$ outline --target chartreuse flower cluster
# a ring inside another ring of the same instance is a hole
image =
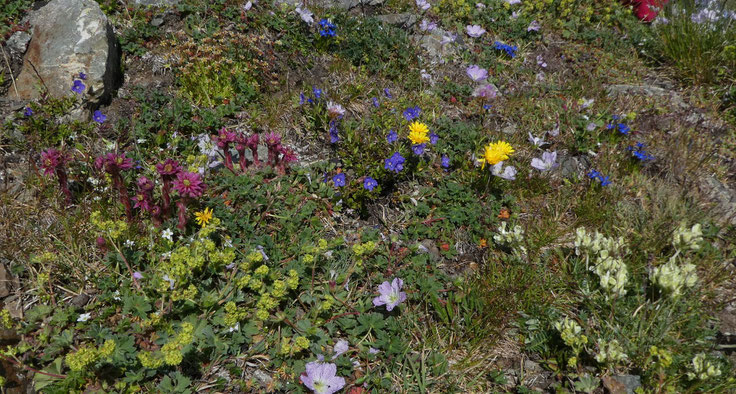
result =
[[[672,298],[676,298],[682,295],[683,291],[688,288],[692,288],[696,283],[698,278],[695,265],[690,263],[686,263],[680,266],[677,262],[677,256],[673,256],[668,263],[653,268],[650,274],[650,281],[657,286],[663,293],[667,294]]]
[[[93,211],[90,217],[90,222],[99,230],[103,233],[108,236],[109,239],[115,240],[121,237],[123,233],[127,231],[128,225],[125,221],[119,220],[104,220],[100,211]]]
[[[142,366],[149,369],[156,369],[165,364],[171,366],[179,365],[182,361],[185,348],[193,342],[194,338],[193,333],[195,328],[191,323],[185,322],[181,324],[179,333],[171,340],[162,346],[160,350],[155,352],[143,351],[138,353],[138,358]]]
[[[3,309],[1,310],[0,311],[0,327],[7,329],[11,329],[14,327],[14,323],[11,316],[10,315],[9,311],[7,309]]]
[[[698,379],[702,381],[717,377],[721,375],[721,371],[719,367],[706,359],[706,355],[704,353],[700,353],[695,355],[691,362],[690,371],[686,374],[690,380]]]
[[[588,342],[587,336],[583,334],[581,326],[575,321],[566,317],[564,319],[555,323],[555,329],[559,332],[562,339],[565,344],[573,349],[575,355],[568,360],[568,365],[574,368],[577,364],[578,356]]]
[[[615,365],[622,362],[628,358],[618,341],[614,339],[609,341],[602,339],[598,340],[598,352],[595,357],[595,358],[598,363],[610,365]]]
[[[373,241],[368,241],[364,243],[357,243],[352,246],[352,250],[355,255],[356,259],[356,267],[362,267],[364,262],[365,258],[369,257],[376,249],[377,244]]]
[[[218,218],[212,218],[209,224],[200,229],[195,240],[188,244],[178,246],[172,250],[169,258],[161,262],[157,268],[160,275],[157,290],[163,294],[170,294],[172,300],[194,299],[198,292],[197,287],[191,282],[195,275],[203,269],[208,263],[215,271],[235,261],[235,252],[234,248],[226,246],[219,247],[208,237],[213,233],[220,222]]]
[[[497,229],[498,233],[493,236],[494,241],[498,244],[517,248],[514,250],[526,255],[526,248],[522,244],[524,240],[524,231],[519,225],[515,225],[511,231],[507,230],[507,223],[503,221]]]
[[[84,345],[78,348],[76,352],[73,352],[66,355],[65,360],[66,363],[72,371],[81,371],[85,369],[89,366],[99,361],[109,360],[116,348],[116,344],[114,340],[109,339],[104,342],[103,345],[97,348],[88,345]]]
[[[605,237],[597,231],[591,236],[583,227],[576,229],[576,237],[575,242],[576,254],[585,256],[587,264],[592,259],[594,259],[594,266],[590,268],[599,276],[601,288],[610,296],[615,298],[626,294],[625,287],[628,281],[628,270],[622,258],[628,251],[621,236],[617,239]]]
[[[308,348],[310,344],[310,342],[308,338],[304,336],[297,336],[293,338],[284,338],[281,343],[280,354],[285,355],[292,355]]]
[[[682,223],[674,233],[673,238],[673,246],[679,250],[700,250],[700,244],[703,240],[701,226],[699,223],[694,225],[690,228],[687,227],[685,223]]]

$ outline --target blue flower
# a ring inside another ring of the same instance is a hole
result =
[[[320,20],[319,25],[322,29],[318,33],[323,37],[334,37],[336,34],[336,25],[335,25],[328,20],[327,19],[324,19]]]
[[[79,74],[79,78],[82,80],[86,80],[87,79],[87,75],[83,72],[80,72]]]
[[[306,99],[304,93],[302,93],[304,92],[300,93],[300,103],[298,104],[303,105],[306,101]]]
[[[398,134],[393,129],[391,130],[390,130],[388,135],[387,135],[386,139],[388,143],[393,143],[398,140]]]
[[[82,81],[80,80],[74,80],[73,85],[71,89],[74,93],[81,94],[85,92],[86,87]]]
[[[397,173],[403,170],[403,165],[405,161],[405,158],[401,156],[400,152],[395,152],[391,157],[385,160],[385,164],[384,169]]]
[[[331,120],[329,124],[329,129],[330,141],[332,144],[336,143],[340,140],[339,133],[338,135],[339,130],[337,128],[337,123],[335,120]]]
[[[93,120],[96,122],[100,123],[100,124],[106,121],[107,117],[101,111],[97,110],[96,110],[93,115]]]
[[[606,177],[600,176],[599,178],[601,186],[605,187],[606,186],[612,183],[611,182],[609,179],[609,176],[604,176]]]
[[[653,156],[648,154],[645,150],[645,146],[642,142],[637,142],[634,147],[631,146],[627,147],[627,150],[632,152],[633,156],[641,161],[647,161],[655,159]]]
[[[631,129],[630,128],[630,127],[622,123],[621,123],[616,127],[618,127],[618,131],[625,135],[628,135]]]
[[[379,102],[377,98],[378,97],[373,97],[372,100],[373,106],[377,108],[380,106]]]
[[[483,107],[483,109],[488,110],[490,110],[492,107],[492,105],[488,104],[484,104]]]
[[[443,155],[441,159],[441,166],[446,169],[447,169],[450,167],[451,161],[448,155]]]
[[[27,118],[28,117],[32,116],[34,112],[33,111],[30,107],[25,107],[24,114]]]
[[[373,191],[374,188],[378,186],[378,184],[376,180],[369,176],[364,179],[364,185],[363,183],[364,189],[365,189],[369,191]]]
[[[333,182],[336,188],[337,187],[344,187],[346,184],[346,178],[344,173],[340,173],[333,176]]]
[[[597,178],[601,176],[601,173],[595,170],[591,170],[587,175],[589,178],[593,179]]]
[[[390,99],[393,98],[388,88],[384,88],[384,93],[386,97]]]
[[[496,41],[494,44],[494,49],[503,51],[512,58],[516,57],[516,52],[518,48],[517,46],[512,46]]]
[[[422,155],[424,152],[426,145],[427,144],[414,144],[416,145],[412,145],[412,150],[415,155]]]
[[[438,142],[439,137],[436,133],[432,132],[429,133],[430,142],[433,146],[434,145]]]
[[[612,123],[610,123],[606,125],[606,128],[609,130],[613,129],[616,126]]]
[[[419,117],[421,110],[418,106],[414,106],[416,107],[410,107],[406,109],[403,113],[404,118],[409,122]]]
[[[315,97],[316,100],[318,100],[322,98],[323,91],[322,90],[315,87],[313,87],[313,93]]]

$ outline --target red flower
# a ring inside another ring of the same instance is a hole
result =
[[[63,165],[66,159],[62,153],[55,149],[51,148],[41,153],[41,165],[44,171],[44,175],[50,175],[54,173],[57,168]]]
[[[167,159],[162,163],[156,164],[156,169],[160,175],[165,176],[175,176],[181,171],[181,167],[178,162],[172,159]]]

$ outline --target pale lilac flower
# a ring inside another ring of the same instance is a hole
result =
[[[247,12],[248,11],[251,9],[253,4],[252,1],[248,1],[247,3],[242,6],[243,10]]]
[[[310,24],[310,25],[314,23],[313,14],[312,12],[307,9],[303,9],[300,7],[296,7],[295,11],[299,14],[301,18],[305,23]]]
[[[336,360],[335,359],[349,350],[349,345],[348,341],[344,340],[340,339],[342,340],[337,341],[333,348],[334,354],[332,358],[332,360]]]
[[[521,3],[521,0],[505,0],[508,4],[513,5]]]
[[[546,144],[546,141],[543,140],[543,136],[541,137],[536,137],[530,132],[528,133],[529,137],[529,141],[534,145],[538,147],[540,147],[545,144]]]
[[[475,97],[479,97],[487,99],[492,99],[497,97],[498,91],[496,87],[492,84],[485,84],[479,86],[475,88],[472,94]]]
[[[476,3],[476,9],[485,9],[486,7],[486,5],[482,3]]]
[[[527,29],[527,33],[528,32],[534,31],[537,32],[541,29],[541,25],[537,20],[533,20],[529,25]]]
[[[594,122],[590,122],[586,127],[586,131],[594,131],[597,127],[597,126]]]
[[[406,300],[407,296],[406,293],[401,291],[403,284],[403,280],[399,278],[394,278],[390,284],[388,281],[383,282],[378,288],[380,296],[373,299],[373,305],[376,306],[386,305],[386,310],[390,312],[400,303]]]
[[[582,109],[584,109],[588,108],[594,103],[594,99],[589,99],[582,97],[584,98],[581,98],[580,102],[579,102]]]
[[[419,26],[422,31],[430,32],[437,28],[437,24],[435,22],[426,20],[427,19],[423,19],[420,24]]]
[[[556,124],[554,128],[551,130],[547,131],[548,134],[554,137],[558,136],[559,134],[560,129],[559,128],[559,124]]]
[[[545,76],[544,72],[540,72],[536,74],[535,79],[538,82],[543,82],[545,80]]]
[[[143,275],[139,272],[137,271],[133,273],[133,278],[137,279],[135,280],[139,280],[143,279]]]
[[[537,65],[543,68],[545,68],[547,67],[547,63],[544,60],[541,54],[536,57]]]
[[[314,361],[306,364],[306,369],[305,373],[301,375],[301,381],[306,387],[310,389],[316,394],[332,394],[342,389],[345,385],[345,379],[342,377],[336,376],[337,368],[335,364],[331,363],[325,363],[318,361]]]
[[[420,74],[423,79],[431,80],[432,76],[424,69],[422,69],[421,71],[420,69]]]
[[[467,25],[466,28],[466,34],[471,37],[476,38],[477,38],[483,35],[486,31],[485,29],[478,25]]]
[[[340,118],[345,115],[345,110],[343,106],[340,105],[330,101],[328,101],[327,105],[328,115],[332,118]]]
[[[547,171],[552,169],[558,166],[557,159],[557,152],[544,152],[541,159],[537,158],[533,158],[531,162],[531,166],[541,171]]]
[[[514,20],[518,19],[518,18],[520,15],[521,14],[517,11],[513,11],[510,17],[510,18]]]
[[[442,36],[441,45],[444,45],[453,43],[457,38],[457,34],[452,33],[448,33]]]
[[[371,354],[376,354],[380,353],[380,350],[377,349],[372,347],[369,347],[369,349],[368,353]]]
[[[473,81],[478,82],[487,79],[488,75],[488,71],[487,70],[476,65],[471,65],[466,68],[466,73]]]
[[[491,171],[494,176],[497,176],[507,180],[514,180],[517,172],[516,168],[512,166],[503,166],[504,162],[503,161],[496,164],[491,167]]]
[[[424,11],[428,10],[431,6],[431,5],[428,1],[424,0],[416,0],[416,3],[417,7]]]

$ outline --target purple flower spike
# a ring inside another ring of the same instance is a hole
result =
[[[378,290],[380,295],[372,300],[375,307],[386,305],[386,310],[390,312],[400,303],[406,300],[407,296],[406,293],[401,291],[403,284],[403,280],[399,278],[394,278],[390,284],[387,280],[380,285],[379,284]]]
[[[143,275],[139,272],[137,271],[133,273],[133,277],[136,279],[140,280],[143,279]]]
[[[364,180],[364,189],[368,190],[369,191],[373,191],[375,187],[379,186],[378,185],[377,181],[374,178],[370,177],[366,177]]]
[[[332,363],[325,363],[317,361],[314,361],[306,364],[306,369],[305,373],[301,375],[301,382],[316,394],[333,394],[342,389],[345,385],[345,379],[336,375],[337,371],[336,365]]]
[[[388,88],[384,88],[384,94],[387,98],[391,99],[393,98]]]

